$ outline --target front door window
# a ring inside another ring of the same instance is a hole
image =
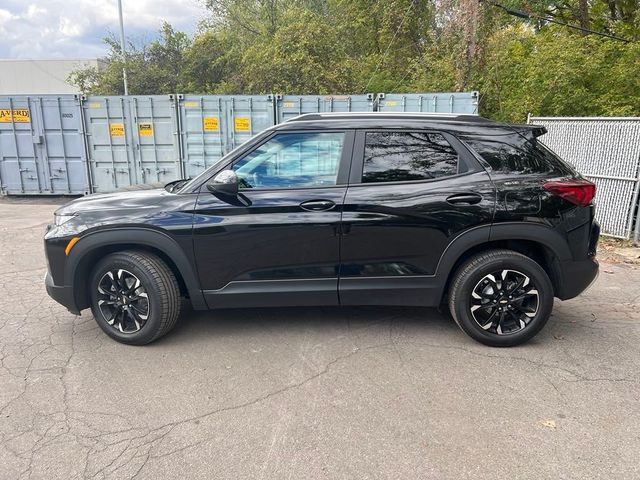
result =
[[[287,189],[331,186],[336,185],[338,169],[344,142],[344,132],[311,132],[307,133],[287,133],[277,134],[259,147],[235,163],[232,167],[239,179],[241,189]]]

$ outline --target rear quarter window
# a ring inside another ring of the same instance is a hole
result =
[[[488,163],[495,172],[515,172],[525,174],[549,174],[557,176],[574,176],[576,171],[535,138],[514,133],[508,135],[486,136],[462,136],[462,140]]]

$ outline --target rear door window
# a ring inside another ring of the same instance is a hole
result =
[[[430,180],[458,174],[458,154],[442,134],[438,133],[414,132],[367,132],[365,137],[364,158],[362,177],[362,183],[409,181]]]

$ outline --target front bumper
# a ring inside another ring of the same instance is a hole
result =
[[[44,240],[44,248],[47,264],[47,272],[45,278],[45,285],[48,295],[56,301],[65,307],[72,313],[78,315],[80,312],[75,299],[75,293],[73,288],[65,275],[65,269],[68,257],[65,253],[65,248],[72,236],[64,236],[60,237],[52,234],[52,229],[57,228],[49,225]]]
[[[61,286],[55,285],[51,274],[47,271],[45,278],[45,284],[48,295],[56,301],[65,307],[72,313],[76,315],[81,314],[76,304],[72,287],[68,286]]]

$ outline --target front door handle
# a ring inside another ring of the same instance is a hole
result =
[[[478,194],[470,194],[466,193],[462,194],[455,194],[450,196],[446,198],[447,203],[452,204],[462,204],[473,205],[478,203],[482,201],[482,196]]]
[[[312,211],[324,211],[331,210],[335,205],[334,201],[328,200],[309,200],[311,201],[306,201],[300,204],[300,206],[303,210]]]

